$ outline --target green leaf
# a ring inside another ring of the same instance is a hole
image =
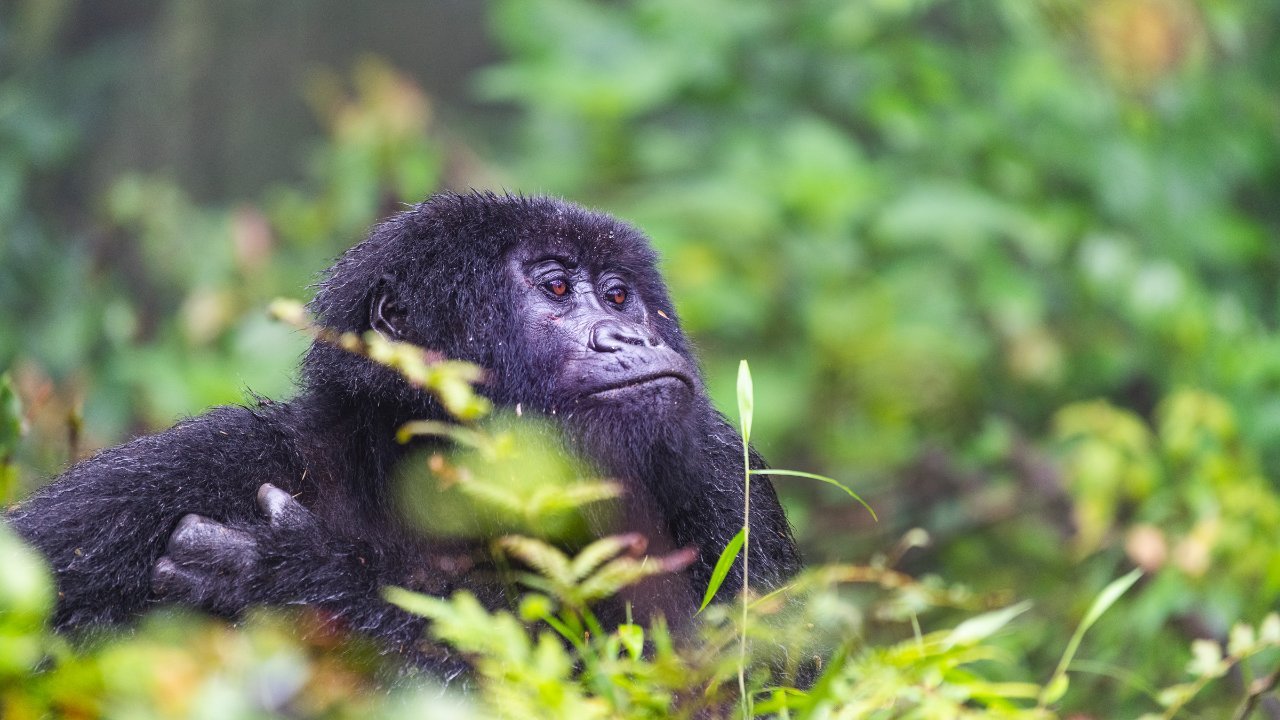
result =
[[[0,463],[4,460],[7,453],[12,451],[17,445],[22,435],[22,411],[18,395],[14,389],[8,373],[2,373],[0,377]]]
[[[878,518],[871,506],[845,485],[834,479],[826,476],[800,471],[772,469],[756,469],[749,472],[755,475],[767,475],[797,477],[812,479],[836,486],[842,490],[869,511],[873,519],[878,523]]]
[[[617,558],[607,563],[575,587],[569,586],[571,593],[577,601],[587,603],[617,594],[621,589],[637,583],[649,577],[683,570],[692,559],[692,555],[679,552],[664,556],[649,556],[641,560],[628,557]]]
[[[496,543],[504,552],[520,560],[551,581],[564,586],[571,586],[575,581],[569,558],[557,548],[543,541],[523,536],[510,535],[499,538]]]
[[[991,682],[974,678],[964,681],[964,689],[974,698],[989,701],[1008,699],[1033,700],[1037,698],[1041,690],[1037,684],[1028,682]]]
[[[702,611],[716,594],[741,550],[745,536],[745,528],[740,530],[729,542],[721,554],[715,566],[698,612]]]
[[[953,629],[947,637],[945,643],[947,647],[972,644],[985,639],[999,630],[1015,617],[1029,609],[1031,605],[1030,601],[1026,601],[998,610],[990,612],[968,619]]]
[[[13,457],[24,431],[21,404],[8,373],[0,373],[0,507],[11,500],[16,489],[18,472],[13,462]],[[73,413],[72,418],[78,417],[78,413]]]
[[[461,445],[482,450],[490,450],[492,443],[491,439],[483,433],[463,426],[448,422],[419,420],[406,423],[399,428],[396,435],[397,442],[404,444],[409,442],[413,438],[419,436],[434,436],[447,438]]]
[[[397,586],[387,586],[382,589],[382,594],[385,600],[415,615],[431,618],[435,617],[448,604],[440,599],[408,590]]]
[[[617,627],[616,633],[619,639],[633,660],[639,659],[643,650],[644,642],[644,627],[634,624],[624,624]]]
[[[1128,590],[1135,584],[1142,574],[1141,569],[1135,569],[1126,575],[1111,582],[1100,592],[1071,638],[1050,681],[1039,699],[1039,705],[1043,707],[1055,701],[1061,696],[1054,697],[1052,693],[1060,689],[1065,693],[1065,685],[1059,682],[1059,678],[1065,678],[1067,670],[1087,630]]]
[[[615,557],[621,553],[636,546],[638,541],[636,535],[613,535],[593,542],[577,554],[571,561],[570,570],[575,579],[582,580],[603,563]]]
[[[29,547],[4,524],[0,523],[0,581],[0,669],[4,668],[6,649],[5,642],[20,634],[26,634],[43,626],[50,611],[54,605],[54,588],[52,576],[42,556],[35,550]]]
[[[744,443],[749,443],[751,430],[754,402],[752,381],[747,361],[743,358],[740,362],[737,381],[737,393],[738,407],[741,426],[741,431]]]
[[[1069,682],[1068,677],[1065,673],[1056,676],[1046,685],[1040,695],[1040,702],[1045,705],[1054,703],[1061,699],[1065,694],[1069,687]]]
[[[287,298],[276,298],[268,306],[268,315],[276,320],[299,327],[303,327],[309,324],[308,315],[304,304],[298,300]]]
[[[1112,582],[1101,591],[1090,608],[1077,631],[1081,636],[1128,590],[1135,584],[1142,574],[1141,569],[1135,569],[1126,575]]]
[[[802,707],[807,703],[810,696],[806,692],[789,687],[778,687],[767,691],[768,697],[753,704],[753,709],[757,717],[775,714],[781,718],[788,717],[787,713],[793,708]]]
[[[518,615],[523,621],[530,622],[544,619],[551,615],[555,609],[553,601],[545,595],[534,592],[523,594],[519,604]]]

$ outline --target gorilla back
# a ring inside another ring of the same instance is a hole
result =
[[[485,367],[484,393],[496,403],[542,412],[558,421],[574,445],[603,472],[627,488],[623,527],[646,534],[655,550],[694,548],[699,558],[677,579],[659,586],[649,601],[677,625],[692,615],[719,552],[738,530],[744,498],[739,438],[711,403],[645,236],[608,216],[551,198],[442,193],[382,223],[324,273],[311,307],[320,324],[336,331],[373,332]],[[156,435],[139,438],[79,463],[7,514],[9,523],[47,556],[56,573],[61,596],[54,620],[61,629],[127,621],[161,600],[182,602],[231,616],[254,604],[311,604],[353,630],[368,633],[422,665],[448,672],[458,662],[438,650],[418,648],[422,621],[382,601],[379,588],[396,584],[439,595],[468,587],[493,604],[502,600],[467,571],[436,561],[442,550],[406,527],[397,511],[389,474],[406,450],[393,436],[410,419],[447,419],[432,397],[408,384],[395,371],[319,341],[305,355],[300,393],[288,402],[217,408]],[[789,528],[771,485],[761,476],[752,483],[751,583],[760,590],[774,589],[801,567]],[[719,590],[727,598],[741,589],[740,561]]]

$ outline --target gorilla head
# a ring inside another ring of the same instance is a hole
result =
[[[702,382],[644,234],[616,219],[553,199],[474,194],[437,196],[378,227],[369,239],[351,249],[329,270],[312,305],[320,324],[339,331],[375,330],[388,339],[404,341],[477,364],[488,371],[483,391],[497,403],[557,416],[579,447],[613,474],[631,474],[657,444],[682,453],[696,410],[706,410]],[[441,414],[429,396],[409,387],[392,372],[320,343],[307,356],[306,375],[310,389],[328,391],[339,387],[356,398],[374,399],[403,419]]]

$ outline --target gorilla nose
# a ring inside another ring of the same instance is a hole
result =
[[[588,346],[592,350],[599,352],[617,352],[625,349],[629,346],[638,347],[656,347],[662,344],[660,338],[646,327],[631,323],[624,323],[612,320],[597,322],[591,329]]]

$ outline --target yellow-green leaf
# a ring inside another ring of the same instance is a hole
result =
[[[1039,701],[1042,705],[1046,705],[1054,703],[1061,699],[1065,694],[1069,686],[1068,676],[1065,673],[1054,677],[1045,687],[1041,693]]]
[[[742,436],[745,443],[749,443],[751,431],[754,402],[752,381],[747,361],[743,359],[740,363],[737,381],[737,397]]]

